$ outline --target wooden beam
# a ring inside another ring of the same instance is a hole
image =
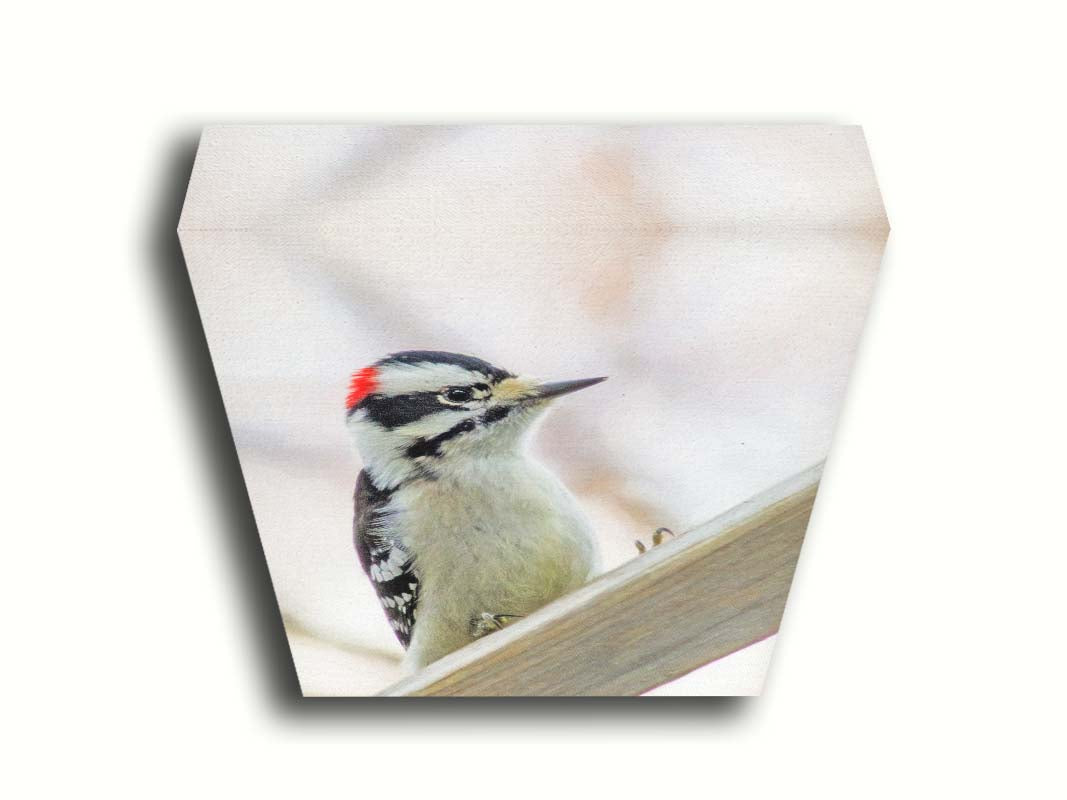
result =
[[[777,632],[822,471],[821,463],[699,527],[653,549],[531,615],[440,660],[382,692],[386,696],[474,696],[637,695]]]

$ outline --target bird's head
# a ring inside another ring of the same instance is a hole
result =
[[[518,451],[524,434],[552,399],[601,382],[603,377],[546,383],[518,376],[475,357],[436,351],[406,351],[389,356],[353,374],[347,401],[347,425],[368,471],[378,488],[392,488],[410,477],[438,475],[465,460]]]

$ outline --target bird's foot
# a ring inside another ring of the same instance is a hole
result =
[[[674,537],[675,535],[669,528],[662,527],[655,530],[652,535],[652,547],[660,545],[664,540],[665,534]],[[635,545],[639,553],[645,553],[649,548],[639,539],[635,541]]]
[[[478,616],[474,617],[470,620],[470,631],[472,638],[479,638],[495,631],[500,630],[523,616],[514,614],[493,614],[488,612],[484,612]]]

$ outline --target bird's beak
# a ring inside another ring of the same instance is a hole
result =
[[[592,378],[545,383],[535,386],[530,393],[531,399],[546,399],[571,393],[597,384],[607,379],[605,376]]]

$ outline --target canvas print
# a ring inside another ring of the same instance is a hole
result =
[[[745,695],[761,690],[889,230],[863,134],[859,127],[819,125],[530,125],[434,126],[212,126],[203,132],[179,225],[179,234],[300,685],[306,696]]]

